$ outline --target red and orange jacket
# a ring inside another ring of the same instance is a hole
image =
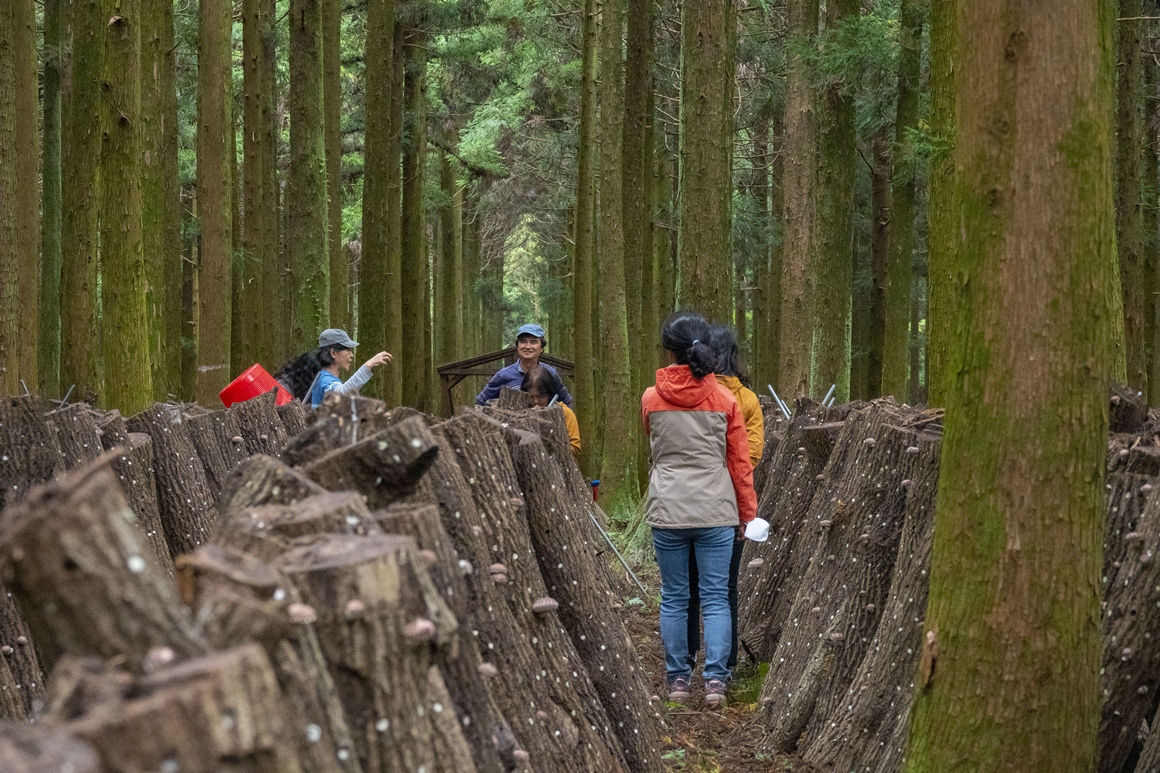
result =
[[[732,394],[711,375],[695,379],[687,366],[677,365],[657,370],[656,386],[648,388],[642,398],[641,412],[645,430],[649,434],[652,462],[646,510],[648,525],[659,528],[694,528],[746,524],[755,518],[757,505],[753,484],[748,439],[741,409]]]

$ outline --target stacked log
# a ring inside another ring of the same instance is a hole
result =
[[[52,431],[44,417],[44,407],[37,399],[28,397],[0,398],[0,506],[11,505],[23,499],[33,487],[52,479],[63,469],[63,460],[56,439],[56,433]]]

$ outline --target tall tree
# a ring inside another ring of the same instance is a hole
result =
[[[440,273],[438,313],[439,332],[436,362],[440,364],[454,361],[460,357],[463,350],[464,324],[464,311],[463,232],[462,228],[463,191],[459,181],[459,165],[445,152],[440,158],[440,186],[444,194],[445,202],[440,211]]]
[[[232,2],[228,0],[201,0],[199,16],[197,172],[197,183],[200,214],[200,267],[198,281],[198,313],[199,319],[197,399],[203,406],[217,405],[219,392],[230,382],[231,318],[232,314],[233,188],[232,48]]]
[[[20,260],[18,226],[18,163],[16,134],[17,72],[15,36],[16,18],[13,0],[3,0],[0,4],[0,395],[18,395],[19,375],[19,274]]]
[[[291,263],[293,320],[290,343],[295,350],[303,350],[316,346],[318,333],[330,326],[330,273],[327,236],[328,208],[323,106],[324,102],[322,24],[321,0],[292,0],[289,13],[290,19],[290,181],[287,205],[287,249]]]
[[[1144,193],[1146,205],[1144,209],[1145,255],[1144,297],[1147,303],[1145,322],[1145,338],[1148,351],[1148,405],[1160,405],[1160,197],[1157,190],[1160,185],[1160,68],[1153,53],[1147,52],[1144,58],[1144,102],[1145,110],[1143,124],[1145,134],[1144,147]],[[1157,0],[1149,0],[1145,15],[1156,16],[1160,6]],[[1155,21],[1144,36],[1149,39],[1155,39]]]
[[[342,81],[341,64],[342,0],[321,0],[323,32],[324,125],[328,204],[328,248],[330,267],[330,325],[345,329],[351,325],[348,258],[342,234],[343,187],[342,164]]]
[[[638,424],[628,341],[625,283],[625,234],[622,168],[623,154],[625,91],[625,69],[622,43],[625,23],[625,0],[602,0],[599,42],[600,72],[599,94],[600,120],[600,203],[598,233],[602,301],[601,308],[603,378],[601,384],[604,408],[603,426],[613,430],[604,434],[604,449],[600,477],[612,507],[635,500],[639,493],[636,458]]]
[[[427,57],[425,32],[416,24],[408,29],[404,42],[405,79],[404,84],[405,115],[403,160],[402,261],[402,289],[401,302],[404,333],[401,368],[406,370],[402,399],[403,404],[422,410],[428,410],[432,382],[431,351],[430,275],[427,249],[425,208],[423,200],[427,142],[426,119],[427,108],[426,77]]]
[[[884,127],[872,140],[874,155],[871,173],[871,239],[870,338],[864,373],[864,390],[851,396],[866,399],[892,393],[883,391],[883,355],[885,346],[886,308],[889,280],[888,274],[890,234],[892,227],[903,227],[892,221],[892,155],[887,132],[888,127]],[[904,392],[893,392],[902,401]],[[906,374],[903,368],[903,380]]]
[[[755,330],[754,379],[757,386],[779,384],[781,291],[783,230],[780,226],[784,208],[784,152],[772,152],[771,143],[784,143],[785,119],[783,102],[772,114],[768,134],[762,139],[761,164],[768,169],[767,180],[768,195],[765,204],[769,232],[768,248],[757,276],[758,298],[754,310]]]
[[[927,0],[902,0],[900,8],[900,45],[897,110],[896,114],[891,192],[892,210],[889,232],[888,264],[886,269],[885,316],[881,377],[882,393],[904,400],[907,393],[907,365],[910,331],[911,281],[912,272],[916,191],[916,163],[914,137],[919,125],[922,30],[927,10]]]
[[[681,5],[680,175],[678,250],[680,257],[680,305],[698,310],[711,320],[726,322],[732,318],[731,207],[732,186],[731,171],[731,115],[723,91],[727,92],[734,63],[730,55],[732,0],[685,0]]]
[[[146,284],[142,237],[142,198],[141,177],[142,153],[140,62],[141,18],[139,0],[102,0],[103,15],[108,19],[103,29],[104,39],[101,76],[100,245],[102,297],[102,312],[108,335],[104,337],[105,390],[101,403],[130,415],[149,407],[153,397],[146,306]]]
[[[405,97],[405,63],[404,51],[406,28],[398,21],[397,7],[393,35],[391,97],[391,129],[387,154],[389,161],[387,183],[387,230],[388,246],[386,291],[388,299],[399,299],[387,304],[387,350],[397,355],[402,353],[404,338],[402,292],[403,171],[401,162]],[[403,371],[401,367],[391,367],[383,375],[386,389],[384,398],[391,405],[400,405],[403,401]]]
[[[950,275],[971,303],[956,306],[948,324],[945,437],[942,448],[924,651],[905,764],[906,771],[1022,771],[1095,770],[1100,709],[1100,592],[1109,383],[1121,321],[1118,297],[1110,169],[1115,7],[1097,0],[1062,0],[1047,15],[1019,0],[975,0],[958,6],[954,78],[958,120],[954,151],[953,231],[956,244]]]
[[[43,47],[44,75],[43,109],[42,198],[41,279],[38,382],[39,392],[44,397],[60,397],[60,315],[62,183],[61,152],[62,147],[61,94],[64,47],[62,33],[62,0],[46,0],[44,7],[44,42]]]
[[[853,96],[842,82],[828,85],[819,99],[817,209],[814,235],[815,265],[812,271],[814,278],[814,347],[810,382],[816,391],[825,391],[831,383],[836,385],[835,397],[842,403],[849,397],[850,325],[852,277],[853,214],[856,134]],[[829,0],[826,5],[826,36],[822,46],[833,44],[842,24],[857,17],[861,8],[858,0]]]
[[[35,389],[38,382],[41,262],[40,255],[40,177],[37,30],[35,5],[32,0],[7,0],[13,4],[13,51],[15,58],[15,145],[17,172],[17,223],[19,327],[19,375],[29,390]]]
[[[1148,300],[1144,295],[1145,247],[1142,164],[1144,156],[1142,29],[1142,0],[1119,0],[1119,16],[1123,19],[1117,25],[1115,180],[1116,241],[1119,254],[1120,277],[1124,304],[1127,382],[1132,388],[1148,392],[1145,332]]]
[[[622,167],[626,310],[630,361],[633,369],[633,390],[640,394],[652,381],[653,368],[659,364],[651,354],[650,339],[656,336],[655,312],[648,308],[653,297],[652,252],[654,203],[653,196],[653,70],[654,44],[652,0],[627,0],[627,43],[625,61],[623,163]]]
[[[282,350],[272,320],[277,318],[282,306],[279,230],[278,143],[275,32],[276,4],[273,0],[242,0],[243,41],[243,231],[241,245],[243,257],[243,285],[239,298],[242,308],[237,318],[242,326],[241,339],[246,341],[248,359],[276,367]]]
[[[141,53],[142,195],[142,239],[145,262],[150,353],[154,398],[160,400],[178,394],[180,381],[181,335],[181,265],[180,212],[178,169],[178,111],[175,66],[175,36],[173,3],[144,1],[141,5]]]
[[[582,27],[582,59],[579,136],[577,151],[577,191],[574,232],[575,238],[573,277],[573,348],[576,367],[575,385],[577,418],[587,426],[596,426],[597,398],[594,370],[593,310],[595,263],[594,247],[596,187],[596,118],[597,100],[596,81],[599,63],[597,0],[584,0]],[[589,474],[598,467],[595,443],[585,442],[580,464]]]
[[[400,295],[391,296],[387,289],[391,278],[390,266],[389,199],[392,168],[399,168],[399,154],[391,155],[392,135],[399,130],[392,122],[392,87],[394,76],[393,50],[395,5],[394,0],[371,0],[368,4],[365,61],[366,68],[365,127],[365,150],[362,207],[362,248],[359,278],[359,335],[370,351],[388,350],[388,310],[400,304]],[[367,393],[377,397],[386,397],[388,377],[368,382]],[[398,404],[396,394],[390,402]]]
[[[61,387],[66,393],[70,388],[79,399],[101,391],[100,327],[98,313],[97,252],[99,166],[101,149],[100,135],[91,117],[99,114],[99,104],[103,30],[108,21],[98,0],[70,0],[68,7],[71,38],[70,84],[63,114],[64,137],[63,166],[69,173],[62,178],[62,260],[60,298],[61,322]]]
[[[818,27],[818,0],[786,0],[790,40],[787,57],[783,193],[782,261],[779,394],[787,401],[809,393],[813,335],[813,273],[811,254],[813,238],[816,177],[816,132],[809,60],[805,52],[812,46]]]
[[[932,406],[945,407],[948,385],[944,377],[948,376],[947,355],[951,330],[950,324],[962,299],[951,276],[955,260],[956,245],[952,204],[955,166],[952,157],[956,138],[954,60],[957,37],[956,15],[960,0],[946,0],[930,4],[930,120],[933,150],[930,165],[930,189],[928,205],[928,245],[929,277],[928,318],[929,354],[927,365],[929,399]]]

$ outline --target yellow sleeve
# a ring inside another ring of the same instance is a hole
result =
[[[759,400],[753,391],[743,387],[740,393],[740,400],[747,433],[751,460],[755,469],[762,458],[764,447],[764,423],[763,414]]]
[[[572,452],[574,457],[578,457],[581,450],[581,441],[577,418],[573,410],[564,404],[561,404],[564,415]]]

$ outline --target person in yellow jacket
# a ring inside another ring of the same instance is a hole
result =
[[[751,464],[755,469],[762,458],[764,446],[764,422],[762,409],[755,393],[745,385],[748,378],[734,334],[727,325],[710,325],[708,332],[708,343],[717,359],[717,365],[714,372],[717,382],[731,392],[740,407],[746,430]],[[745,541],[740,539],[734,543],[728,583],[728,595],[733,629],[730,655],[727,665],[731,670],[736,666],[738,650],[737,628],[738,616],[738,576]],[[695,559],[690,551],[690,593],[688,633],[690,661],[695,661],[700,635],[700,600],[697,592]]]
[[[581,450],[581,442],[577,419],[575,413],[563,400],[563,385],[557,375],[546,368],[537,366],[524,373],[520,389],[529,395],[529,399],[534,407],[547,407],[555,396],[563,412],[573,457],[577,459]]]

